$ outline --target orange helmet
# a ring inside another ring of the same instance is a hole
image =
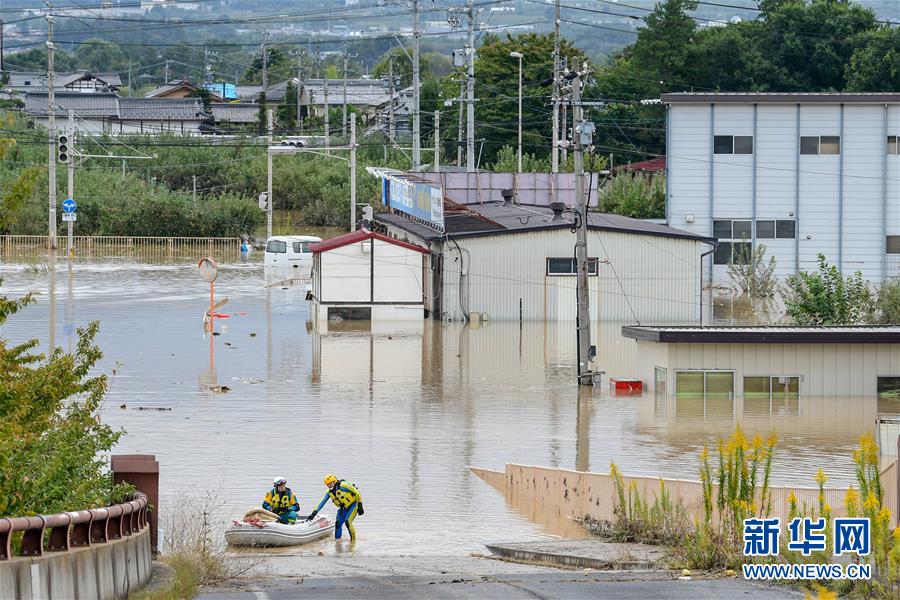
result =
[[[337,477],[333,474],[327,474],[324,479],[324,483],[326,487],[330,487],[338,481]]]

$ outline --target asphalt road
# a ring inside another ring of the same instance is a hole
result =
[[[606,572],[597,571],[471,576],[456,575],[396,576],[357,576],[272,579],[240,584],[235,587],[203,591],[199,597],[208,600],[284,600],[297,598],[312,599],[420,599],[424,598],[447,599],[548,599],[563,598],[567,600],[592,599],[704,599],[741,598],[763,600],[804,597],[797,591],[783,586],[768,586],[737,579],[683,580],[673,579],[666,573]]]

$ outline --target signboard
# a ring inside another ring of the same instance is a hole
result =
[[[77,210],[77,205],[75,201],[70,198],[66,198],[62,203],[62,210],[66,213],[73,213]]]
[[[65,222],[75,222],[76,220],[76,213],[72,212],[66,212],[62,214],[62,221]]]
[[[209,91],[216,94],[226,100],[236,100],[238,97],[235,84],[223,83],[208,83],[203,87]]]
[[[444,226],[443,203],[443,192],[440,185],[427,182],[411,181],[401,174],[381,173],[382,179],[382,201],[384,205],[431,223],[442,230]]]

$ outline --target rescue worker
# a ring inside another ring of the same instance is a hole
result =
[[[273,481],[273,488],[266,495],[261,507],[277,514],[279,514],[279,523],[292,524],[296,523],[299,518],[298,512],[300,507],[296,497],[290,488],[286,487],[286,479],[283,477],[276,477]]]
[[[316,509],[307,517],[308,521],[314,519],[330,497],[338,509],[335,525],[335,539],[341,539],[343,526],[346,525],[350,535],[351,542],[356,540],[356,536],[353,521],[358,514],[363,515],[364,511],[360,493],[352,483],[344,480],[339,480],[334,474],[328,474],[324,479],[324,483],[328,490]]]

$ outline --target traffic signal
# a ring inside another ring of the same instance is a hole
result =
[[[67,163],[71,160],[70,143],[70,136],[67,132],[59,135],[57,140],[58,144],[58,163]]]

